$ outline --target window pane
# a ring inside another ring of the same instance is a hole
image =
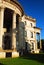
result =
[[[30,23],[30,24],[32,28],[32,23]]]
[[[26,22],[25,20],[25,24],[26,26]]]
[[[40,33],[36,33],[36,37],[37,43],[37,48],[40,49]]]
[[[31,38],[33,38],[33,32],[31,32]]]
[[[32,50],[34,50],[34,43],[32,43]]]

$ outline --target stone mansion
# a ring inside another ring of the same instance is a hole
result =
[[[18,57],[21,50],[22,53],[21,49],[29,52],[30,53],[39,53],[41,48],[41,45],[40,36],[41,38],[40,33],[40,28],[36,27],[36,19],[33,18],[24,14],[23,8],[21,6],[17,1],[18,0],[0,0],[0,58],[13,57],[11,58],[16,57]]]

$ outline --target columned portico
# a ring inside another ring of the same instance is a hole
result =
[[[18,25],[19,25],[19,17],[23,15],[24,12],[23,11],[22,7],[20,5],[17,1],[12,1],[12,0],[0,0],[0,58],[4,58],[7,57],[8,54],[10,54],[11,55],[11,57],[18,57],[19,56],[19,52],[17,52],[17,46],[16,46],[17,42],[19,42],[19,37],[18,36],[19,35],[19,28],[18,28]],[[16,33],[17,33],[17,36],[16,36]],[[17,24],[17,25],[16,25]],[[16,28],[17,28],[17,29]],[[5,32],[5,33],[4,33]],[[18,33],[17,32],[18,32]],[[18,38],[18,39],[17,39]]]

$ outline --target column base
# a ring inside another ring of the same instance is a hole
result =
[[[38,50],[32,50],[31,53],[35,53],[35,54],[40,52],[40,49],[36,49]]]
[[[38,53],[39,53],[40,49],[37,50],[33,52]]]
[[[10,51],[6,50],[2,50],[1,52],[0,50],[0,58],[5,58],[9,57],[14,58],[19,57],[19,52],[15,51],[11,51],[10,49]]]
[[[0,52],[0,58],[5,58],[6,56],[6,52]]]
[[[17,57],[19,57],[19,52],[15,51],[13,51],[12,54],[12,58]]]

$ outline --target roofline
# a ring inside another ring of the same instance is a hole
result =
[[[20,9],[22,13],[22,17],[24,13],[23,8],[20,3],[16,0],[14,1],[10,1],[10,3],[14,4],[14,3],[18,5],[17,8],[18,6],[22,9]]]
[[[24,15],[25,17],[25,19],[35,22],[36,22],[36,19],[31,17],[31,16]]]
[[[18,7],[22,13],[22,17],[24,14],[24,12],[22,7],[18,1],[16,0],[9,0],[11,1],[2,0],[5,1],[11,4],[16,5],[17,9]]]

